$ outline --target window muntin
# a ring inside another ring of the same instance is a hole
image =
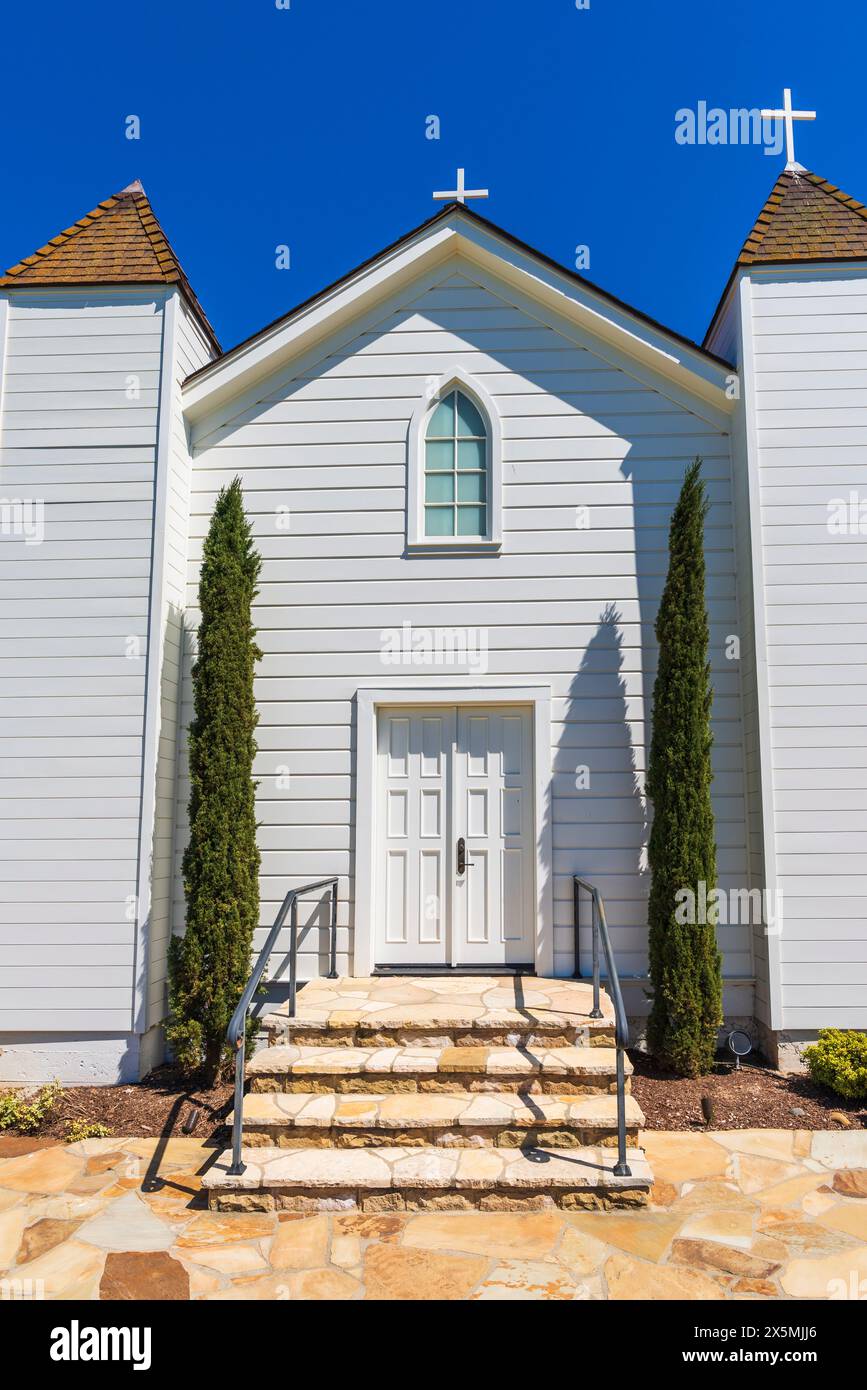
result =
[[[484,539],[488,533],[488,432],[480,411],[464,392],[454,388],[437,405],[430,418],[425,436],[424,479],[425,485],[424,502],[425,536],[429,538],[461,538]]]

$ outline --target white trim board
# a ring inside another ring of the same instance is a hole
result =
[[[751,280],[746,275],[739,285],[741,354],[745,432],[752,575],[752,591],[757,703],[758,747],[764,871],[764,886],[773,902],[778,902],[775,831],[775,807],[767,646],[766,599],[760,493],[758,432],[753,394],[755,379]],[[781,1029],[782,1024],[781,943],[777,932],[768,932],[766,936],[768,956],[769,1026],[772,1030]]]
[[[175,387],[175,361],[177,349],[178,291],[171,291],[162,303],[162,343],[160,389],[158,408],[151,552],[151,570],[145,686],[145,704],[142,747],[141,800],[136,908],[136,927],[131,1028],[142,1035],[147,1029],[154,835],[156,814],[156,788],[161,716],[161,684],[164,641],[164,618],[167,514],[172,423],[172,404]]]
[[[8,297],[0,297],[0,431],[2,431],[2,417],[4,394],[4,372],[9,304]],[[2,434],[0,434],[0,444],[2,444]]]
[[[376,762],[377,712],[380,707],[400,705],[435,706],[481,704],[529,705],[533,711],[534,799],[536,898],[535,966],[538,976],[552,976],[554,963],[553,849],[552,816],[551,692],[548,686],[483,685],[453,686],[432,680],[427,685],[360,687],[357,692],[357,732],[355,830],[356,837],[355,908],[353,942],[353,973],[358,976],[369,976],[375,964],[373,905],[376,833]]]

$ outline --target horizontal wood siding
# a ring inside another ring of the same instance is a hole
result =
[[[556,970],[572,971],[572,873],[596,880],[605,896],[620,967],[628,975],[646,971],[646,817],[642,793],[655,656],[653,623],[667,568],[667,525],[688,462],[702,454],[712,504],[708,522],[708,586],[715,688],[715,793],[722,884],[741,887],[747,872],[740,678],[723,649],[737,622],[730,455],[728,435],[584,344],[578,345],[464,275],[444,274],[442,283],[408,295],[404,304],[297,375],[275,378],[259,402],[215,429],[199,426],[192,481],[189,622],[193,627],[201,546],[218,489],[239,473],[263,562],[256,614],[263,656],[257,675],[263,930],[289,887],[320,875],[340,874],[339,967],[350,968],[355,819],[370,812],[355,805],[354,697],[360,684],[427,683],[442,670],[390,667],[381,660],[381,631],[409,622],[418,627],[465,626],[483,630],[489,642],[488,675],[475,683],[552,683]],[[459,366],[477,377],[502,414],[504,542],[500,556],[405,558],[407,425],[428,381]],[[751,976],[749,927],[720,929],[729,975]],[[303,946],[305,975],[321,969],[325,944],[311,931]],[[574,780],[581,765],[590,767],[590,789],[578,793]],[[576,508],[590,507],[590,529],[577,529]],[[182,722],[190,718],[188,652]],[[179,785],[178,818],[184,826],[186,777]],[[176,875],[176,925],[182,920],[182,896]]]
[[[862,267],[796,278],[754,277],[752,294],[763,543],[768,619],[768,662],[775,799],[775,846],[784,917],[781,951],[782,1025],[787,1028],[867,1027],[867,652],[867,407],[867,277]],[[843,536],[829,531],[829,508],[836,498],[848,502],[852,493],[865,507],[865,522]]]
[[[131,1027],[152,516],[163,301],[151,292],[11,292],[0,426],[0,497],[35,500],[44,504],[44,540],[33,545],[5,532],[0,539],[0,676],[0,1032],[125,1032]]]

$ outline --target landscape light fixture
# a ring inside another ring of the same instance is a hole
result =
[[[735,1029],[730,1032],[727,1041],[728,1048],[735,1057],[735,1068],[739,1071],[741,1058],[749,1055],[753,1047],[752,1040],[745,1031]]]

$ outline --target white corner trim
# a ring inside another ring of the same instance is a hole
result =
[[[368,976],[374,967],[374,916],[373,893],[375,880],[377,711],[381,707],[398,705],[439,706],[516,704],[531,705],[533,715],[535,864],[537,913],[535,939],[535,966],[540,977],[554,974],[554,931],[552,801],[551,686],[482,685],[458,687],[432,682],[422,686],[417,683],[384,687],[360,687],[357,691],[356,824],[355,908],[353,942],[353,974]]]
[[[8,297],[4,296],[0,300],[0,431],[2,431],[2,414],[4,395],[4,376],[6,349],[9,302]],[[0,434],[0,442],[2,442],[2,434]]]
[[[131,1027],[135,1033],[147,1031],[149,980],[149,948],[153,851],[156,810],[156,788],[161,710],[162,658],[165,634],[166,541],[170,455],[172,436],[172,414],[178,334],[178,292],[175,288],[165,299],[162,307],[163,323],[155,462],[155,481],[152,520],[151,553],[141,775],[141,800],[137,872],[134,989]]]
[[[759,464],[759,450],[754,391],[755,376],[751,284],[749,274],[740,281],[741,383],[745,428],[755,654],[759,768],[765,889],[776,908],[776,920],[781,931],[785,929],[779,897],[776,860],[774,783],[768,667],[766,608]],[[781,944],[779,932],[767,931],[769,1005],[770,1009],[769,1027],[774,1031],[782,1028]]]
[[[407,440],[407,501],[406,534],[408,550],[437,553],[498,550],[502,543],[502,425],[495,403],[482,384],[456,363],[428,387],[415,406],[409,425]],[[485,538],[462,537],[426,537],[424,525],[424,481],[426,428],[432,408],[449,392],[459,387],[479,408],[487,424],[486,459],[487,477],[487,534]]]

